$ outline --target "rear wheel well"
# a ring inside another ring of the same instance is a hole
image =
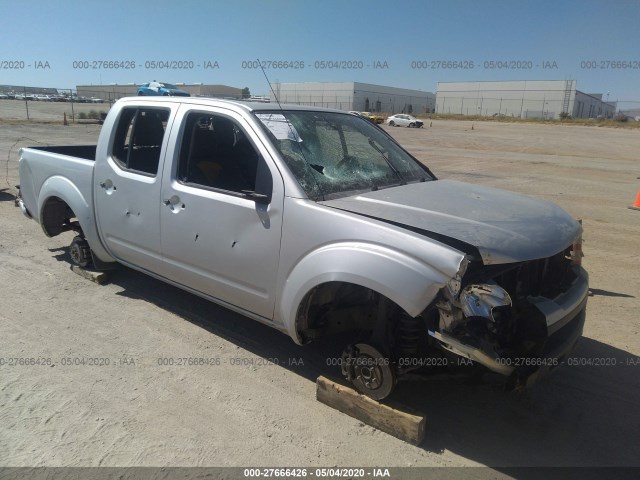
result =
[[[69,205],[64,200],[54,196],[47,199],[42,207],[41,220],[42,227],[46,235],[50,237],[54,237],[66,231],[73,231],[82,236],[82,230],[77,219],[75,214]]]

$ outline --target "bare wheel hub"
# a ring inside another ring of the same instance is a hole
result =
[[[83,238],[79,236],[75,236],[71,244],[69,252],[72,260],[75,264],[81,267],[86,267],[92,260],[90,248],[88,242]]]
[[[390,360],[375,348],[366,344],[357,344],[348,347],[344,352],[342,356],[342,371],[345,376],[354,386],[358,391],[376,400],[381,400],[389,396],[396,384],[396,378],[393,366],[390,364]]]

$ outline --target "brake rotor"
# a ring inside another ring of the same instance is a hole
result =
[[[371,345],[365,344],[356,344],[352,349],[348,349],[345,353],[349,352],[347,358],[342,357],[346,362],[350,362],[349,370],[351,374],[349,379],[357,390],[361,393],[376,400],[381,400],[389,396],[393,390],[396,384],[396,377],[394,369],[388,358]]]

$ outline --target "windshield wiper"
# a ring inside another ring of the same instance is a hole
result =
[[[401,185],[406,185],[407,182],[396,168],[389,159],[383,150],[377,145],[375,143],[369,136],[368,141],[369,145],[379,152],[390,168],[397,176],[400,179]]]

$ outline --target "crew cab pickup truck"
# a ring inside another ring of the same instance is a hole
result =
[[[107,115],[96,146],[60,146],[23,148],[20,153],[20,205],[24,214],[40,223],[47,237],[70,231],[77,233],[69,250],[75,263],[103,270],[118,262],[223,305],[284,332],[300,345],[330,335],[347,340],[339,363],[343,374],[360,392],[380,400],[390,395],[399,376],[415,369],[463,359],[476,368],[501,374],[508,385],[522,388],[560,364],[582,334],[588,290],[588,277],[580,264],[581,225],[555,204],[492,188],[439,179],[379,127],[362,118],[344,112],[299,106],[174,97],[166,98],[129,98],[118,101]]]

